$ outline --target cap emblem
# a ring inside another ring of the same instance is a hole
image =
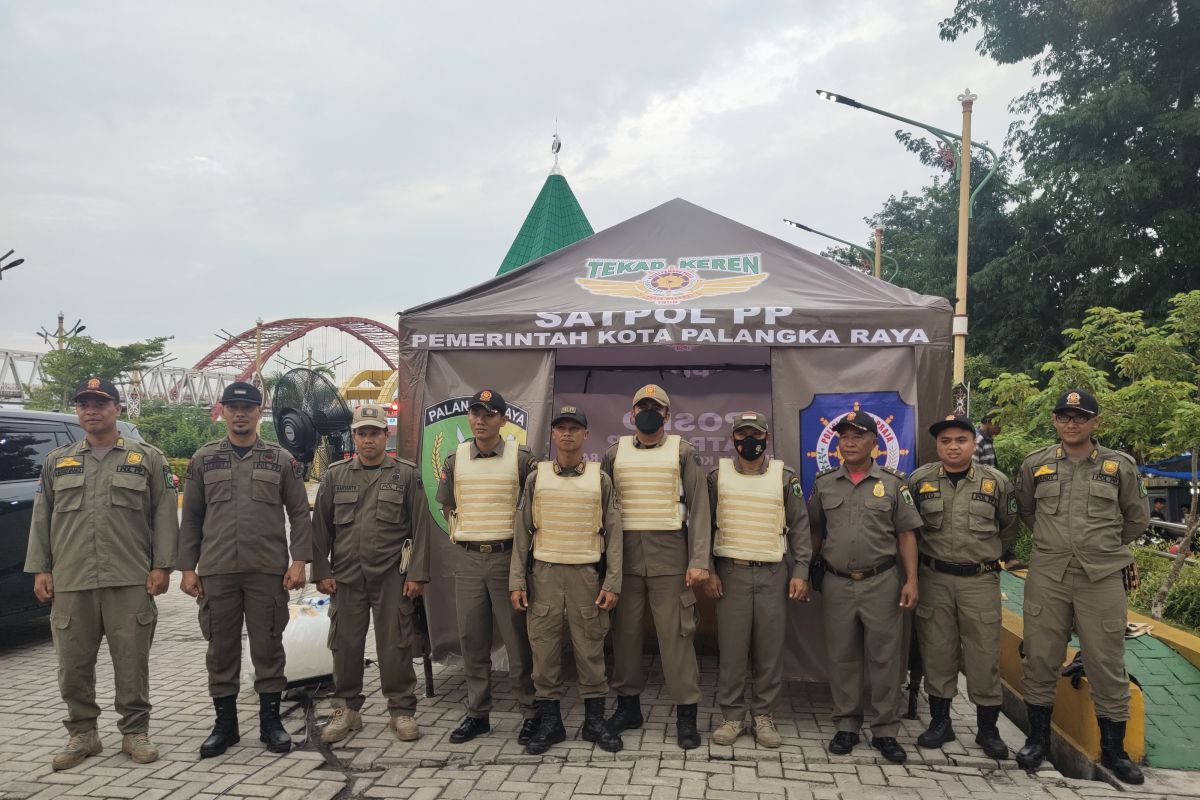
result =
[[[1077,392],[1072,392],[1067,395],[1067,399],[1066,401],[1068,405],[1079,405],[1080,401],[1080,394]]]
[[[844,418],[845,421],[852,422],[856,419],[856,412],[852,411],[846,414]]]
[[[480,394],[480,400],[485,401],[490,401],[492,398],[492,392],[489,390],[483,390]]]
[[[955,415],[951,414],[952,415],[948,415],[945,417],[945,421],[953,421],[956,419]]]
[[[92,378],[87,381],[87,388],[93,390],[100,388],[100,380],[97,378]]]

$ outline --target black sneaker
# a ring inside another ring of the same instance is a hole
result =
[[[490,732],[490,724],[488,716],[480,717],[466,716],[460,724],[449,736],[449,741],[456,744],[468,742],[481,734]]]
[[[828,749],[831,754],[838,755],[848,755],[859,742],[860,738],[857,733],[846,731],[838,731],[831,740]]]

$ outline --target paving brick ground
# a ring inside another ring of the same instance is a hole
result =
[[[65,740],[53,651],[45,622],[6,630],[0,638],[0,730],[0,798],[268,798],[308,800],[335,798],[405,798],[409,800],[555,800],[627,797],[649,800],[782,800],[882,798],[1038,798],[1074,800],[1122,795],[1108,784],[1067,779],[1048,767],[1031,777],[1010,762],[988,760],[972,742],[974,714],[963,701],[954,707],[959,740],[938,751],[918,751],[913,742],[923,723],[906,721],[900,738],[912,760],[905,766],[890,765],[863,744],[849,757],[829,757],[823,746],[831,734],[828,691],[822,685],[789,685],[785,706],[776,717],[786,744],[777,750],[758,748],[748,736],[731,748],[706,744],[685,754],[674,745],[673,708],[654,688],[643,697],[648,719],[642,731],[625,733],[625,750],[612,756],[576,739],[583,708],[573,697],[565,706],[571,740],[540,758],[526,756],[513,739],[520,718],[502,677],[492,734],[463,745],[450,745],[446,737],[462,716],[463,682],[457,667],[437,668],[437,698],[421,699],[418,715],[423,735],[416,743],[399,743],[386,729],[386,708],[376,693],[364,709],[365,728],[333,749],[315,743],[328,702],[298,693],[285,703],[286,723],[299,747],[287,756],[268,755],[257,740],[255,697],[245,691],[239,701],[243,742],[223,757],[201,761],[196,750],[211,726],[211,707],[204,687],[204,643],[199,639],[193,602],[173,588],[160,602],[160,619],[152,659],[154,718],[152,734],[163,754],[155,764],[137,765],[121,754],[111,703],[111,667],[102,657],[99,675],[104,753],[67,772],[53,773],[49,760]],[[706,657],[702,663],[706,702],[700,706],[700,723],[711,731],[714,719],[715,660]],[[646,659],[652,688],[661,685],[661,672],[655,659]],[[368,667],[368,692],[378,692],[377,674]],[[1141,796],[1200,797],[1200,786],[1196,791]],[[1009,744],[1020,744],[1014,730],[1005,728]]]

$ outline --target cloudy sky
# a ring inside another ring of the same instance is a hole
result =
[[[1007,103],[1033,83],[1027,65],[1000,67],[974,53],[974,40],[943,43],[936,24],[953,10],[953,0],[798,2],[413,3],[407,2],[56,2],[9,0],[0,7],[0,250],[27,260],[0,281],[0,348],[41,349],[34,332],[63,310],[71,322],[82,316],[90,334],[113,343],[169,334],[180,364],[190,365],[216,344],[215,331],[251,328],[256,317],[360,315],[394,323],[394,312],[459,290],[493,276],[551,166],[549,144],[556,122],[564,143],[560,164],[595,229],[600,230],[678,196],[817,252],[827,243],[781,224],[784,215],[855,241],[870,235],[862,221],[891,194],[918,189],[932,176],[891,137],[897,123],[817,99],[813,89],[825,88],[954,130],[961,124],[956,96],[969,86],[977,95],[974,138],[1000,145],[1010,119]],[[340,350],[336,336],[315,343]]]

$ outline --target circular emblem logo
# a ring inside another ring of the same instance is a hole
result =
[[[88,379],[87,386],[88,389],[100,389],[100,380],[96,378]]]
[[[1078,405],[1080,402],[1080,394],[1077,392],[1070,392],[1067,397],[1067,404],[1072,405]]]
[[[831,419],[820,432],[813,455],[816,459],[818,472],[841,465],[841,460],[837,451],[838,435],[834,429],[841,421],[853,421],[859,413],[865,413],[875,420],[878,431],[877,441],[871,455],[878,461],[880,456],[884,456],[883,466],[898,468],[902,453],[899,439],[895,431],[886,420],[870,412],[851,412]],[[881,442],[884,447],[883,451],[878,448]]]
[[[698,275],[694,271],[681,269],[673,265],[664,269],[649,272],[642,278],[642,285],[651,299],[658,303],[664,303],[668,304],[682,301],[697,296],[695,290],[699,281]]]
[[[489,390],[483,390],[480,394],[480,399],[483,401],[490,401],[492,398],[492,392]]]

